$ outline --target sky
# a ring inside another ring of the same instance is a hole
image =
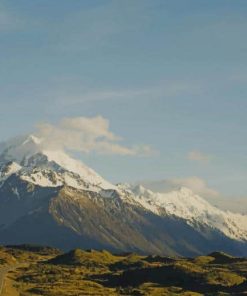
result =
[[[247,197],[247,138],[246,134],[247,118],[247,0],[241,0],[93,0],[73,1],[61,0],[0,0],[0,140],[5,140],[17,135],[37,131],[54,136],[61,145],[61,136],[66,143],[67,135],[71,140],[67,147],[72,153],[112,182],[131,182],[140,180],[155,181],[169,180],[173,183],[189,184],[217,198],[218,194],[233,198]],[[87,147],[81,142],[71,143],[74,135],[87,140]]]

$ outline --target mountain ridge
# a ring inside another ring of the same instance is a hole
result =
[[[107,181],[90,168],[61,151],[50,150],[43,146],[42,140],[34,136],[29,136],[0,145],[0,226],[0,240],[5,243],[40,243],[42,239],[48,244],[56,247],[69,248],[83,247],[90,248],[104,248],[112,250],[133,251],[148,253],[185,255],[198,254],[213,251],[220,249],[234,253],[247,254],[247,216],[223,211],[216,208],[184,186],[178,190],[163,194],[153,192],[140,185],[134,186],[127,184],[114,185]],[[46,234],[54,237],[45,238]],[[17,234],[17,230],[23,235]]]

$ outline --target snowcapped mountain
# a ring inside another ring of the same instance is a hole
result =
[[[223,233],[228,237],[236,240],[243,241],[247,241],[247,215],[233,213],[221,210],[213,206],[203,198],[195,194],[189,189],[185,187],[180,188],[180,190],[174,191],[167,193],[155,193],[150,190],[146,189],[143,186],[140,185],[132,187],[126,188],[127,190],[131,190],[134,194],[133,198],[145,208],[156,214],[161,215],[174,216],[186,220],[188,224],[196,228],[198,223],[206,225],[212,228],[217,229]]]
[[[103,189],[115,189],[115,186],[105,180],[94,171],[78,161],[72,158],[62,151],[54,151],[45,149],[42,144],[42,140],[32,135],[30,136],[17,138],[1,145],[0,146],[0,161],[1,171],[9,170],[8,175],[9,177],[13,172],[19,175],[21,179],[43,187],[57,187],[66,184],[66,185],[80,189],[98,190]],[[0,182],[5,181],[6,177],[4,174],[0,177]]]
[[[218,250],[222,250],[238,255],[243,254],[247,255],[247,216],[224,211],[213,206],[187,188],[183,188],[167,193],[155,193],[139,185],[135,186],[127,184],[114,185],[104,179],[94,171],[79,161],[72,158],[65,152],[48,149],[40,139],[32,135],[14,139],[0,145],[0,243],[19,243],[28,242],[48,244],[63,248],[83,247],[88,248],[107,248],[111,250],[137,251],[142,252],[175,255],[193,255]]]

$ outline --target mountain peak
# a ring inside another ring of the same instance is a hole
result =
[[[41,146],[40,144],[42,140],[32,135],[28,135],[26,136],[17,137],[10,139],[10,140],[0,144],[0,160],[1,162],[12,161],[17,161],[15,162],[20,163],[26,158],[28,158],[33,155],[41,151]]]
[[[31,142],[32,143],[38,145],[42,142],[42,139],[35,136],[31,134],[32,135],[28,135],[24,142],[21,144],[24,145]]]
[[[79,160],[75,159],[62,150],[52,150],[44,146],[42,139],[32,135],[12,139],[0,145],[0,164],[4,165],[13,162],[17,168],[11,173],[16,173],[21,167],[25,178],[29,180],[36,179],[35,184],[39,185],[50,184],[45,182],[43,177],[47,174],[47,170],[61,173],[61,170],[67,172],[63,177],[67,180],[69,184],[78,187],[74,179],[79,178],[84,183],[90,184],[105,189],[115,189],[115,186],[105,180],[92,169],[88,167]],[[28,174],[33,174],[34,168],[36,173],[29,178]],[[59,182],[55,183],[61,185],[61,181],[59,177]],[[42,178],[42,182],[37,181]],[[39,175],[37,177],[37,170]],[[73,176],[70,176],[72,172]]]
[[[180,193],[184,195],[190,195],[194,194],[194,193],[190,188],[183,186],[179,188]]]

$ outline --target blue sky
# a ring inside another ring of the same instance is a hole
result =
[[[110,121],[110,131],[124,139],[120,142],[127,147],[142,145],[150,145],[156,152],[149,155],[102,155],[97,152],[76,154],[110,181],[153,180],[197,177],[204,180],[212,188],[227,196],[247,196],[247,156],[246,152],[247,140],[246,133],[247,119],[247,41],[246,37],[247,25],[247,0],[154,0],[117,0],[113,1],[99,0],[78,1],[56,0],[51,1],[43,0],[31,1],[1,0],[0,8],[0,139],[4,139],[31,131],[40,123],[48,123],[55,126],[64,118],[101,116]]]

